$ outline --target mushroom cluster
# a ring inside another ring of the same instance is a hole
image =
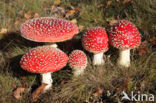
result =
[[[74,76],[76,77],[83,74],[85,69],[86,69],[88,63],[86,54],[81,50],[73,50],[69,56],[69,58],[62,50],[58,49],[56,44],[53,43],[65,41],[69,39],[72,39],[79,31],[77,26],[71,22],[63,19],[61,19],[50,17],[43,17],[41,18],[37,18],[29,20],[28,20],[20,26],[21,36],[29,40],[37,42],[44,42],[50,44],[50,45],[43,46],[39,46],[37,47],[32,49],[24,55],[21,59],[20,63],[22,68],[25,70],[29,72],[36,73],[40,73],[42,77],[42,81],[41,82],[46,84],[44,91],[51,89],[53,81],[51,77],[51,73],[59,70],[66,66],[67,62],[71,68],[72,68]],[[87,30],[84,33],[81,40],[82,43],[82,47],[89,52],[93,53],[93,57],[92,62],[93,65],[101,65],[105,64],[104,58],[104,54],[109,48],[109,43],[114,47],[119,49],[119,58],[117,64],[124,67],[129,67],[130,65],[130,49],[132,49],[140,45],[141,41],[140,33],[139,32],[135,25],[130,22],[127,20],[121,20],[113,26],[112,27],[109,33],[109,38],[106,31],[104,27],[97,27],[91,28]]]
[[[40,17],[42,18],[37,18],[28,20],[22,24],[20,28],[21,34],[21,36],[25,38],[26,39],[36,42],[44,42],[49,45],[43,46],[39,46],[35,48],[32,49],[22,57],[20,63],[22,68],[27,71],[33,73],[40,73],[42,77],[42,84],[46,84],[45,88],[43,90],[44,92],[51,89],[53,80],[52,81],[51,74],[51,73],[57,71],[61,69],[66,65],[68,61],[68,57],[64,52],[57,48],[56,49],[57,45],[56,46],[55,42],[60,42],[68,40],[74,37],[78,32],[79,31],[77,26],[71,22],[63,19],[50,17]]]

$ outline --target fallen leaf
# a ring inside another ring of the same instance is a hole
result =
[[[106,9],[107,8],[113,3],[111,2],[113,1],[109,0],[106,5]]]
[[[25,93],[26,92],[26,88],[17,88],[13,93],[13,97],[18,100],[21,100],[23,97],[22,98],[21,93]]]
[[[59,5],[61,2],[61,0],[55,0],[54,3],[55,5]]]
[[[103,6],[103,4],[98,4],[97,6],[98,8],[102,8]]]
[[[21,81],[26,80],[27,80],[27,77],[26,76],[22,76],[19,78],[23,80]]]
[[[65,14],[65,9],[62,7],[58,7],[54,5],[51,6],[51,10],[52,12],[54,17],[63,17]]]
[[[141,56],[145,54],[149,53],[149,50],[147,45],[148,43],[146,40],[142,42],[138,49],[138,54]]]
[[[14,24],[16,25],[16,26],[20,24],[20,21],[18,20],[16,20]]]
[[[129,80],[130,82],[130,78],[129,76],[119,88],[117,88],[118,93],[119,92],[123,91],[123,90],[128,88]]]
[[[23,10],[21,10],[17,13],[20,15],[24,14],[23,13]]]
[[[32,94],[31,98],[30,98],[32,102],[36,102],[41,94],[43,93],[44,89],[47,84],[43,83],[42,82],[41,86],[36,89]]]
[[[8,30],[6,28],[2,28],[0,31],[0,34],[4,34],[7,33]]]
[[[39,16],[38,12],[37,14],[36,12],[34,15],[34,18],[38,18]]]
[[[75,11],[80,11],[80,8],[74,8]]]
[[[61,83],[62,87],[65,83],[65,80],[62,80]]]
[[[75,24],[77,23],[77,20],[76,19],[72,19],[71,22]]]
[[[74,10],[75,8],[75,7],[71,5],[70,8]]]
[[[118,23],[118,20],[114,19],[113,19],[109,21],[110,26],[112,26],[117,23]]]
[[[67,12],[65,16],[66,17],[73,16],[75,12],[75,10],[71,10],[67,11]]]
[[[24,16],[27,20],[28,19],[32,16],[32,11],[30,9],[28,12],[24,14]]]
[[[99,88],[98,89],[98,90],[92,95],[96,97],[102,94],[103,93],[103,89]]]
[[[3,38],[8,31],[6,28],[2,28],[0,31],[0,39],[4,39]]]
[[[54,5],[52,5],[51,8],[52,9],[56,8],[56,6]]]
[[[62,88],[66,83],[70,82],[67,80],[62,80],[60,84],[61,84]]]
[[[61,9],[61,13],[63,13],[64,15],[65,11],[64,9],[63,9]]]
[[[78,27],[80,31],[82,31],[84,27],[85,26],[79,25]]]
[[[156,45],[156,37],[152,37],[152,39],[151,37],[149,41],[154,45]]]
[[[133,0],[125,0],[121,3],[124,5],[125,5],[131,2]]]

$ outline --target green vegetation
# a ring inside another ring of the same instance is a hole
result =
[[[151,93],[156,95],[156,37],[155,39],[156,33],[156,0],[132,0],[127,3],[122,3],[126,0],[0,0],[0,68],[0,103],[28,103],[31,101],[28,101],[30,95],[33,90],[40,85],[40,79],[38,74],[32,74],[25,71],[20,67],[19,62],[23,54],[33,47],[43,45],[43,43],[38,43],[30,41],[25,39],[20,36],[19,28],[22,23],[28,19],[36,17],[42,17],[51,16],[63,18],[72,21],[78,25],[80,29],[80,33],[71,40],[62,43],[58,43],[59,47],[68,54],[75,49],[82,49],[80,39],[82,34],[84,30],[91,27],[100,26],[105,27],[108,32],[110,30],[110,26],[109,22],[114,19],[126,19],[134,23],[139,30],[142,36],[142,45],[138,48],[131,51],[132,55],[131,54],[132,63],[130,68],[121,68],[116,66],[116,60],[118,56],[118,51],[111,46],[109,50],[106,54],[106,59],[107,61],[105,67],[95,67],[90,64],[90,60],[91,54],[85,51],[88,56],[89,63],[84,75],[77,78],[72,78],[72,71],[68,66],[57,72],[53,73],[54,83],[52,90],[45,94],[41,95],[37,103],[69,103],[82,103],[84,102],[89,103],[93,103],[103,101],[103,103],[110,103],[121,102],[121,93],[123,90],[129,93],[132,91],[139,91],[142,93]],[[22,94],[23,98],[22,100],[17,100],[12,96],[13,92],[18,86],[31,89],[24,94]]]

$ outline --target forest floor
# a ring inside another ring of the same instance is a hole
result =
[[[68,65],[59,71],[53,73],[52,77],[54,81],[52,90],[44,94],[40,95],[36,103],[112,103],[133,102],[129,101],[121,100],[123,90],[130,95],[132,91],[138,95],[145,94],[152,94],[156,96],[156,5],[156,0],[0,0],[0,69],[0,103],[29,103],[31,102],[29,98],[31,94],[37,87],[41,85],[40,78],[40,74],[35,74],[29,73],[21,68],[19,63],[22,56],[29,50],[34,47],[40,46],[45,44],[30,41],[25,39],[20,36],[20,25],[29,19],[41,17],[54,17],[63,18],[68,20],[76,24],[79,28],[80,33],[72,39],[58,44],[59,48],[68,54],[73,50],[78,49],[83,50],[87,55],[89,62],[84,75],[74,78],[73,77],[71,68]],[[105,66],[92,66],[91,61],[92,54],[86,51],[82,48],[81,41],[81,37],[86,29],[93,27],[105,27],[108,33],[109,31],[113,20],[121,20],[123,19],[128,20],[135,24],[141,34],[142,42],[138,48],[131,50],[131,66],[128,68],[121,68],[116,65],[116,61],[118,57],[118,50],[110,46],[108,51],[106,53],[106,62]],[[29,88],[28,90],[21,94],[21,98],[19,99],[14,98],[13,92],[18,88],[24,89]],[[143,102],[148,102],[144,100]]]

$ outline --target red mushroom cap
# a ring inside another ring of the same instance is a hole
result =
[[[136,47],[140,45],[141,41],[140,33],[139,32],[135,25],[133,24],[127,20],[122,20],[120,21],[111,28],[109,38],[110,44],[117,48],[122,50],[131,49]]]
[[[64,41],[70,39],[75,35],[78,33],[78,27],[76,25],[69,21],[62,19],[55,18],[51,17],[43,17],[41,18],[37,18],[28,20],[24,23],[22,24],[20,28],[21,34],[24,38],[34,41],[39,42],[57,42]]]
[[[100,27],[97,27],[90,29],[86,31],[82,38],[82,45],[87,51],[95,53],[104,52],[108,50],[108,38],[105,28]]]
[[[60,49],[48,46],[40,46],[32,49],[22,57],[20,63],[22,68],[30,72],[37,73],[42,73],[53,72],[58,70],[64,67],[66,64],[68,60],[68,56],[62,51]]]
[[[79,50],[76,50],[72,51],[72,52],[69,56],[69,61],[68,62],[70,67],[74,69],[85,69],[87,65],[87,59],[86,55],[83,51]]]

